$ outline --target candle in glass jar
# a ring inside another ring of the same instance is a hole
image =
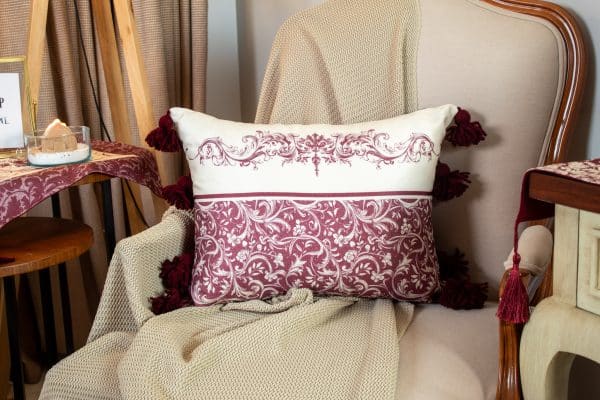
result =
[[[70,129],[67,125],[56,119],[42,132],[28,140],[27,151],[28,160],[30,164],[40,166],[48,166],[73,163],[82,162],[89,158],[90,152],[89,145],[84,138],[83,143],[78,143],[77,134]],[[30,139],[34,143],[33,147],[29,142]]]

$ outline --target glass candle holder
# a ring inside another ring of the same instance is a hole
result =
[[[43,135],[44,131],[40,130],[30,133],[24,135],[27,158],[28,163],[33,166],[44,167],[87,162],[91,157],[90,130],[88,126],[69,126],[71,133],[48,137]]]

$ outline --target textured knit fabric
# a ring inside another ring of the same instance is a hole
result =
[[[393,399],[395,395],[398,361],[398,343],[412,319],[413,306],[406,303],[395,304],[386,300],[359,300],[352,298],[316,298],[306,289],[291,290],[288,295],[268,301],[253,301],[201,308],[187,308],[156,317],[148,309],[147,298],[162,289],[157,272],[160,261],[178,254],[191,238],[192,220],[189,213],[169,209],[161,223],[140,234],[120,242],[115,253],[96,319],[87,345],[52,368],[46,378],[40,399],[194,398],[201,399],[301,399],[321,397],[331,399]]]
[[[267,67],[259,101],[256,119],[256,123],[317,123],[344,124],[389,118],[417,110],[417,88],[416,65],[420,26],[420,8],[417,0],[392,1],[386,0],[357,1],[353,0],[332,0],[294,15],[284,23],[276,35]]]
[[[396,309],[387,301],[356,300],[349,298],[314,298],[308,289],[291,289],[286,298],[277,299],[273,304],[257,300],[239,304],[232,303],[222,308],[187,308],[153,318],[143,325],[118,367],[119,385],[124,398],[139,399],[145,398],[204,399],[394,399],[398,354],[398,336],[403,334],[411,318],[413,307],[406,305]]]
[[[192,398],[197,399],[395,399],[399,358],[398,343],[412,319],[413,305],[385,300],[358,300],[350,298],[315,298],[306,290],[294,290],[270,303],[257,300],[239,304],[184,309],[156,317],[148,309],[148,298],[162,291],[158,270],[162,261],[180,254],[193,238],[193,221],[190,214],[170,209],[165,215],[162,222],[140,234],[120,242],[111,263],[100,305],[86,346],[60,362],[48,372],[40,399]],[[419,27],[417,0],[399,2],[331,0],[300,15],[284,26],[275,42],[256,121],[290,123],[338,123],[382,119],[416,109],[416,51]],[[287,29],[298,20],[307,24],[297,38]],[[310,65],[296,63],[305,58]]]

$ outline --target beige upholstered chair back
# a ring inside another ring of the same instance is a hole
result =
[[[476,281],[490,282],[490,297],[495,299],[503,270],[503,262],[511,249],[512,226],[518,207],[521,176],[528,168],[564,157],[564,138],[570,129],[582,82],[575,78],[582,67],[580,58],[582,51],[578,32],[571,19],[561,8],[536,0],[418,0],[420,19],[416,71],[418,109],[453,103],[472,112],[473,119],[479,120],[488,133],[487,139],[478,146],[454,148],[446,143],[440,159],[454,168],[472,173],[472,185],[464,196],[436,206],[434,212],[434,231],[438,248],[449,251],[458,248],[465,253]],[[290,18],[282,27],[276,38],[264,81],[257,117],[257,122],[275,122],[298,123],[325,122],[341,123],[354,122],[358,118],[390,117],[397,97],[382,94],[383,112],[376,111],[376,85],[363,82],[350,82],[340,91],[332,90],[328,76],[320,77],[327,85],[312,85],[313,92],[295,90],[304,79],[321,82],[314,73],[333,74],[339,87],[352,78],[352,64],[345,66],[346,75],[340,77],[335,63],[352,63],[351,55],[358,56],[355,48],[343,48],[344,41],[333,47],[326,37],[340,29],[347,36],[352,30],[352,22],[389,15],[401,16],[402,0],[382,0],[359,4],[346,0],[332,0],[331,7],[304,11]],[[378,45],[372,41],[403,40],[395,30],[377,31],[378,20],[369,21],[368,26],[355,29],[358,44],[365,46]],[[397,83],[400,60],[393,44],[388,59],[379,63],[389,69],[390,93],[404,83]],[[298,55],[289,49],[302,48],[316,60],[311,64],[289,54]],[[314,120],[319,110],[333,108],[329,121]],[[311,32],[318,24],[331,24],[316,39]],[[340,102],[351,103],[353,108],[344,107],[344,114],[337,109]],[[322,10],[336,11],[333,22]],[[274,83],[287,78],[287,86],[283,89]],[[345,11],[361,13],[344,18]],[[348,99],[364,99],[364,106]],[[386,14],[385,7],[396,14]]]
[[[455,246],[466,253],[476,280],[490,281],[492,298],[497,296],[497,288],[503,271],[502,265],[512,246],[512,228],[518,207],[521,177],[525,170],[554,157],[548,154],[556,123],[563,123],[564,111],[561,107],[564,90],[570,90],[567,74],[568,48],[558,27],[544,19],[510,11],[484,1],[468,0],[421,0],[421,31],[417,67],[419,109],[451,101],[471,111],[474,119],[479,120],[488,133],[487,139],[478,146],[467,148],[455,148],[451,145],[445,145],[441,158],[454,168],[472,172],[472,185],[462,198],[438,205],[434,211],[434,231],[439,248],[450,249]],[[490,3],[512,3],[499,1]]]

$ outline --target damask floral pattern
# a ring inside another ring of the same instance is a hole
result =
[[[0,228],[11,220],[23,214],[48,197],[66,188],[88,175],[98,173],[127,179],[150,188],[157,196],[161,196],[161,184],[155,159],[151,152],[145,149],[120,143],[111,143],[100,141],[92,141],[92,147],[95,151],[113,154],[130,155],[130,157],[111,158],[99,160],[93,160],[85,163],[43,168],[36,168],[29,171],[25,161],[21,160],[11,160],[14,166],[15,174],[3,173],[0,182]]]
[[[369,130],[365,132],[344,134],[340,133],[327,136],[315,133],[303,137],[295,134],[272,133],[265,131],[258,131],[253,135],[247,135],[242,138],[243,147],[228,145],[219,137],[207,139],[201,142],[194,154],[188,157],[189,161],[198,159],[201,165],[208,161],[215,166],[252,166],[255,170],[262,163],[277,157],[282,160],[282,165],[294,162],[304,164],[312,163],[317,177],[321,163],[329,164],[336,163],[351,164],[350,158],[359,158],[375,164],[379,168],[383,165],[392,165],[396,163],[420,162],[422,159],[431,160],[432,156],[437,156],[434,144],[428,135],[412,133],[406,141],[395,143],[389,143],[389,134]]]
[[[405,300],[426,301],[438,285],[437,262],[431,226],[431,198],[427,196],[411,197],[400,197],[349,199],[341,198],[321,199],[271,199],[213,200],[196,199],[196,267],[193,274],[191,292],[195,303],[201,305],[253,298],[265,298],[284,293],[291,287],[311,288],[315,293]]]
[[[568,178],[596,185],[600,185],[600,158],[590,160],[553,164],[537,168],[535,170],[547,172],[567,177]]]

